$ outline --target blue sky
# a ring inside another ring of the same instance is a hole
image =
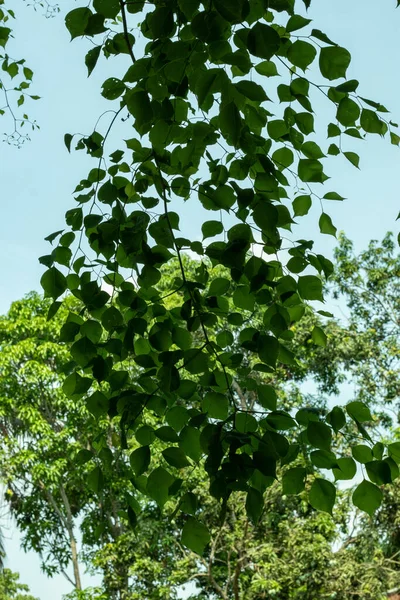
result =
[[[76,184],[93,165],[83,152],[68,155],[63,142],[64,132],[89,133],[98,115],[113,106],[99,95],[101,84],[109,75],[122,74],[127,63],[119,62],[115,74],[115,63],[103,61],[88,80],[83,58],[87,43],[77,40],[71,43],[63,22],[63,13],[54,19],[48,20],[28,7],[20,0],[13,0],[18,17],[15,29],[17,42],[12,53],[18,56],[29,57],[28,64],[35,71],[34,92],[43,97],[28,107],[42,129],[32,135],[32,141],[19,149],[3,144],[1,148],[1,175],[2,219],[0,223],[0,241],[2,253],[0,311],[6,312],[11,302],[33,289],[40,290],[39,281],[42,271],[38,257],[49,252],[49,246],[43,237],[63,227],[64,212],[74,205],[71,194]],[[314,19],[314,26],[323,30],[339,43],[350,50],[353,58],[347,77],[359,79],[361,96],[378,100],[392,111],[394,121],[400,121],[398,65],[400,61],[400,10],[395,11],[395,0],[380,0],[378,9],[374,0],[313,0],[310,17]],[[327,185],[347,198],[346,202],[332,202],[326,207],[336,226],[354,240],[357,249],[364,247],[371,238],[382,238],[387,230],[398,231],[395,219],[399,211],[400,151],[386,140],[371,135],[366,142],[348,139],[348,150],[360,151],[361,171],[356,170],[345,158],[331,159],[327,171],[332,178]],[[25,555],[19,550],[17,537],[13,531],[14,542],[6,541],[9,566],[20,571],[23,580],[30,584],[32,592],[44,600],[56,600],[70,590],[62,577],[51,582],[39,574],[39,562],[35,556]],[[185,204],[182,235],[197,236],[200,214],[189,205]],[[298,237],[312,237],[319,215],[318,206],[311,213],[305,225],[298,228]],[[331,236],[317,236],[318,251],[331,253],[336,241]],[[318,101],[318,117],[326,120],[328,112],[325,103]],[[63,10],[76,4],[69,0],[61,2]],[[318,140],[325,149],[329,143],[319,134]],[[132,137],[132,129],[124,137]],[[0,120],[0,134],[4,126]]]

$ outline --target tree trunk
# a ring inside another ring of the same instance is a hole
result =
[[[79,566],[78,555],[76,540],[74,534],[74,527],[73,518],[71,510],[69,501],[64,488],[61,484],[60,489],[60,494],[65,508],[66,514],[66,518],[65,522],[69,537],[70,541],[71,555],[71,561],[72,559],[74,577],[75,585],[76,590],[82,590]]]

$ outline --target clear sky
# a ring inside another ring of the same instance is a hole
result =
[[[47,20],[27,6],[22,0],[11,0],[18,17],[15,28],[16,42],[11,54],[28,58],[28,63],[35,73],[33,90],[43,98],[29,106],[29,114],[35,117],[42,129],[32,134],[32,141],[19,149],[3,144],[0,148],[0,190],[2,201],[2,218],[0,224],[0,246],[2,250],[0,312],[6,312],[11,302],[33,289],[40,290],[39,281],[42,271],[38,257],[49,252],[49,244],[42,239],[50,233],[64,227],[64,212],[74,205],[71,194],[76,184],[93,165],[83,152],[68,154],[63,143],[64,132],[89,133],[98,115],[113,106],[99,95],[100,84],[111,74],[115,75],[113,63],[104,61],[88,80],[83,58],[87,43],[77,40],[71,43],[63,22],[63,16],[68,8],[79,5],[69,0],[61,0],[62,13],[54,19]],[[359,79],[361,96],[378,100],[392,111],[393,120],[400,121],[400,81],[398,76],[400,60],[400,10],[395,10],[395,0],[380,0],[379,4],[371,0],[313,0],[310,14],[316,28],[322,29],[336,41],[350,50],[353,58],[347,77]],[[327,208],[339,230],[344,230],[360,250],[372,238],[382,238],[387,230],[398,231],[395,220],[399,211],[400,150],[377,136],[370,136],[366,142],[349,139],[347,150],[358,151],[361,156],[361,171],[356,170],[343,158],[332,159],[326,169],[332,179],[327,185],[347,198],[346,202],[331,202]],[[6,540],[9,566],[21,572],[22,579],[31,585],[32,592],[43,600],[57,600],[70,589],[62,577],[49,582],[39,574],[39,562],[35,556],[25,555],[20,551],[17,534],[13,532],[14,542]],[[182,235],[197,236],[200,217],[188,202],[185,206]],[[307,237],[315,228],[319,215],[317,207],[310,215],[307,225],[298,228],[298,237]],[[318,251],[331,253],[335,242],[331,236],[318,236]],[[322,120],[327,118],[325,102],[319,102],[318,107]],[[318,140],[326,150],[328,143],[321,134]],[[120,62],[118,68],[123,73],[124,65]],[[0,133],[4,125],[0,119]]]

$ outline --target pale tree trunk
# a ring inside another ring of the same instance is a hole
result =
[[[82,590],[79,566],[78,555],[76,540],[74,534],[74,527],[73,518],[71,510],[69,501],[64,488],[61,484],[60,489],[60,493],[65,509],[66,513],[66,517],[65,522],[69,537],[70,541],[71,555],[76,590]]]

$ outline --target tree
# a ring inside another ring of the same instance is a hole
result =
[[[64,388],[72,403],[91,387],[90,404],[100,393],[110,418],[121,427],[120,448],[126,451],[146,423],[157,417],[160,427],[167,427],[173,411],[184,411],[192,440],[185,449],[171,433],[169,459],[161,464],[147,461],[145,470],[132,483],[139,494],[144,492],[162,508],[171,495],[180,507],[179,477],[174,475],[171,453],[180,455],[190,465],[198,440],[212,495],[225,506],[234,490],[263,495],[269,484],[262,472],[286,465],[291,457],[286,429],[293,429],[302,448],[330,453],[332,439],[341,452],[337,460],[349,458],[336,438],[348,420],[363,441],[372,440],[365,426],[373,420],[369,408],[358,400],[317,419],[296,419],[259,393],[258,374],[296,369],[298,360],[289,347],[295,325],[300,321],[309,302],[323,300],[323,280],[331,275],[332,263],[313,249],[313,240],[292,241],[287,261],[281,237],[306,213],[315,197],[322,203],[319,230],[333,236],[337,231],[325,209],[327,201],[343,198],[337,191],[320,192],[316,185],[327,181],[323,160],[328,156],[341,156],[358,168],[359,156],[339,141],[322,150],[311,135],[320,125],[313,113],[313,92],[323,93],[331,103],[334,121],[327,124],[330,139],[389,133],[393,144],[400,143],[393,122],[385,119],[387,108],[358,94],[359,81],[345,79],[351,54],[318,29],[312,29],[304,13],[311,0],[221,0],[153,2],[154,10],[142,1],[93,0],[91,4],[73,8],[64,19],[72,38],[83,37],[95,42],[84,57],[90,75],[100,58],[117,57],[129,65],[122,79],[112,76],[103,83],[102,96],[118,104],[108,128],[83,137],[65,134],[67,149],[86,150],[96,161],[75,189],[75,206],[65,214],[68,231],[51,234],[48,239],[58,245],[40,260],[46,269],[41,280],[45,295],[53,299],[50,317],[60,308],[59,298],[68,290],[84,305],[79,314],[71,317],[79,326],[70,340],[75,367]],[[380,504],[378,481],[391,482],[392,472],[382,458],[373,459],[373,466],[354,497],[356,504],[369,511]],[[178,197],[200,205],[207,216],[202,224],[203,242],[179,236],[179,214],[173,209]],[[309,499],[313,507],[331,512],[337,491],[331,481],[317,476],[310,488]],[[187,547],[201,553],[209,541],[202,522],[187,515],[182,535]],[[180,271],[173,305],[157,289],[162,266],[178,259]],[[125,141],[110,149],[110,131],[118,118],[133,121],[134,135],[127,133]],[[99,453],[92,458],[98,493],[102,495],[103,470],[110,468],[109,457]],[[283,77],[275,91],[281,105],[271,105],[262,83],[279,72]],[[255,388],[254,404],[242,406],[236,380],[243,379]],[[202,257],[202,265],[192,278],[185,269],[184,253],[189,249]],[[262,330],[249,327],[238,310],[263,312]],[[231,272],[217,286],[210,276],[218,263]],[[309,79],[307,69],[318,59],[321,83]],[[140,368],[140,376],[133,380],[125,366],[127,360]],[[142,49],[131,32],[138,27],[148,43]],[[312,335],[316,344],[325,344],[325,335],[319,325]],[[243,432],[239,423],[253,417],[256,429]],[[159,456],[152,440],[145,452]],[[226,335],[228,324],[236,326],[233,339]],[[252,252],[258,244],[263,250],[261,258]],[[238,339],[241,351],[232,352],[232,344]],[[385,448],[387,462],[392,460],[391,448]],[[111,286],[110,294],[101,287],[104,281]]]
[[[19,576],[17,573],[13,573],[10,569],[4,568],[0,573],[0,600],[39,600],[28,593],[30,588],[26,585],[19,582]]]
[[[68,340],[76,329],[76,322],[70,320],[63,326],[68,308],[78,310],[76,301],[72,297],[51,321],[45,319],[50,303],[34,294],[12,306],[8,316],[1,319],[0,365],[3,376],[3,425],[9,432],[17,419],[19,437],[9,436],[0,453],[0,469],[8,481],[28,481],[30,485],[7,497],[24,533],[26,546],[36,549],[32,532],[39,531],[48,553],[47,566],[53,565],[54,572],[66,567],[59,555],[70,561],[71,552],[62,512],[54,504],[64,510],[59,490],[61,476],[68,502],[73,506],[74,531],[80,527],[83,537],[79,560],[88,568],[100,570],[104,577],[102,590],[77,590],[70,598],[176,598],[179,586],[195,581],[198,590],[193,597],[244,598],[267,597],[273,590],[275,598],[330,598],[334,594],[346,600],[357,594],[365,600],[385,597],[386,590],[398,584],[393,522],[396,506],[397,484],[391,487],[371,531],[371,522],[366,522],[354,533],[349,526],[354,519],[350,501],[351,493],[342,491],[339,505],[332,516],[314,511],[306,499],[314,474],[321,475],[321,460],[332,460],[328,452],[318,450],[311,453],[306,462],[300,453],[283,478],[283,489],[271,472],[263,472],[268,484],[263,499],[255,487],[247,503],[244,491],[232,492],[223,519],[217,500],[210,498],[204,470],[196,465],[181,482],[184,455],[171,452],[171,438],[179,433],[179,446],[186,449],[191,427],[184,426],[185,410],[170,412],[167,426],[159,428],[159,418],[148,416],[136,440],[130,437],[127,451],[120,450],[118,441],[109,434],[106,452],[114,457],[114,469],[105,471],[100,506],[95,506],[93,490],[85,490],[87,471],[77,468],[77,463],[90,460],[91,454],[87,449],[101,433],[86,408],[84,396],[72,405],[61,389],[70,369],[67,347],[53,343],[62,328],[61,338]],[[376,345],[374,336],[355,337],[351,327],[353,307],[349,309],[349,323],[329,322],[326,346],[315,344],[315,329],[321,326],[313,314],[306,314],[293,330],[294,335],[289,347],[294,354],[302,353],[302,365],[280,366],[272,373],[261,373],[253,381],[265,402],[273,402],[272,385],[278,387],[279,404],[303,424],[314,415],[328,413],[327,394],[335,392],[342,379],[342,371],[352,369],[356,377],[370,350],[374,347],[373,361],[380,361],[380,351],[385,356],[386,344]],[[184,512],[199,517],[213,535],[210,547],[201,558],[179,542],[179,532],[186,519],[177,510],[176,495],[165,502],[164,509],[169,518],[161,519],[160,509],[140,490],[140,474],[148,459],[148,442],[153,436],[152,462],[156,465],[168,463],[170,471],[177,475]],[[172,311],[181,290],[174,294],[179,265],[165,267],[158,287]],[[243,409],[254,402],[254,392],[244,376],[235,379],[236,390]],[[316,373],[320,394],[306,400],[298,386],[311,373]],[[122,489],[130,494],[135,491],[136,483],[136,502],[129,496],[137,516],[133,534],[127,526],[134,513],[122,513]],[[47,473],[53,495],[49,497],[31,476],[39,471]],[[333,279],[344,286],[349,276],[344,271],[340,252]],[[251,430],[255,419],[241,410],[238,425],[244,431]],[[220,266],[211,285],[223,285],[227,270]],[[53,446],[61,443],[63,456],[72,456],[71,464],[61,463]],[[185,259],[185,270],[193,276],[202,264]],[[254,313],[247,321],[247,327],[260,328],[260,313]],[[21,432],[25,444],[29,441],[29,463],[21,454]],[[334,472],[337,478],[347,477],[345,460]],[[372,409],[382,409],[384,403],[371,397],[366,400]],[[235,335],[235,325],[230,325],[223,334],[228,341]],[[387,285],[396,275],[384,263],[381,271],[388,274]],[[385,244],[373,247],[383,264]],[[125,364],[134,379],[140,377],[140,369]],[[343,436],[357,436],[357,428],[346,427]],[[375,384],[378,389],[385,376],[377,370]],[[32,413],[33,399],[40,396],[39,410]],[[230,341],[233,353],[239,349],[240,340]],[[36,517],[33,525],[24,523],[33,511]],[[372,306],[363,323],[370,323],[373,315]],[[92,402],[88,406],[96,415],[100,407]],[[380,286],[378,296],[383,301],[386,290]],[[210,328],[211,340],[222,334]],[[53,437],[52,428],[56,419],[59,426]],[[33,426],[44,435],[32,436]],[[307,403],[309,411],[295,412]],[[338,435],[335,450],[344,443]],[[252,358],[244,349],[244,363]],[[358,330],[364,329],[357,312]],[[276,469],[279,480],[285,467]],[[302,489],[299,497],[288,492]],[[246,311],[238,309],[237,315],[246,316]],[[354,354],[355,338],[360,349]],[[54,531],[60,541],[54,546]],[[59,431],[69,432],[60,440]],[[198,406],[206,400],[198,395]],[[127,474],[121,467],[130,463]],[[359,258],[359,270],[366,266]],[[291,438],[295,450],[296,435]],[[114,503],[114,512],[106,508]]]
[[[117,514],[120,503],[121,481],[116,478],[107,486],[107,492],[99,502],[95,495],[98,473],[84,466],[94,451],[110,455],[112,448],[99,446],[97,438],[106,431],[108,440],[113,436],[113,429],[105,418],[101,424],[96,423],[82,400],[69,401],[62,388],[72,367],[67,346],[56,342],[69,309],[77,307],[76,299],[70,298],[54,320],[46,321],[49,304],[33,292],[22,301],[13,304],[7,316],[0,318],[0,395],[1,401],[0,424],[2,432],[0,448],[0,477],[6,488],[5,497],[23,537],[23,548],[36,551],[42,557],[42,567],[46,574],[63,573],[77,590],[81,590],[80,560],[77,542],[79,523],[94,552],[98,537],[95,532],[101,515],[105,521],[102,543],[108,541],[108,535],[117,537],[120,518]],[[68,338],[68,332],[79,326],[75,321],[68,321],[61,332]],[[102,409],[101,401],[89,406],[97,416]],[[67,574],[72,563],[73,576]]]

